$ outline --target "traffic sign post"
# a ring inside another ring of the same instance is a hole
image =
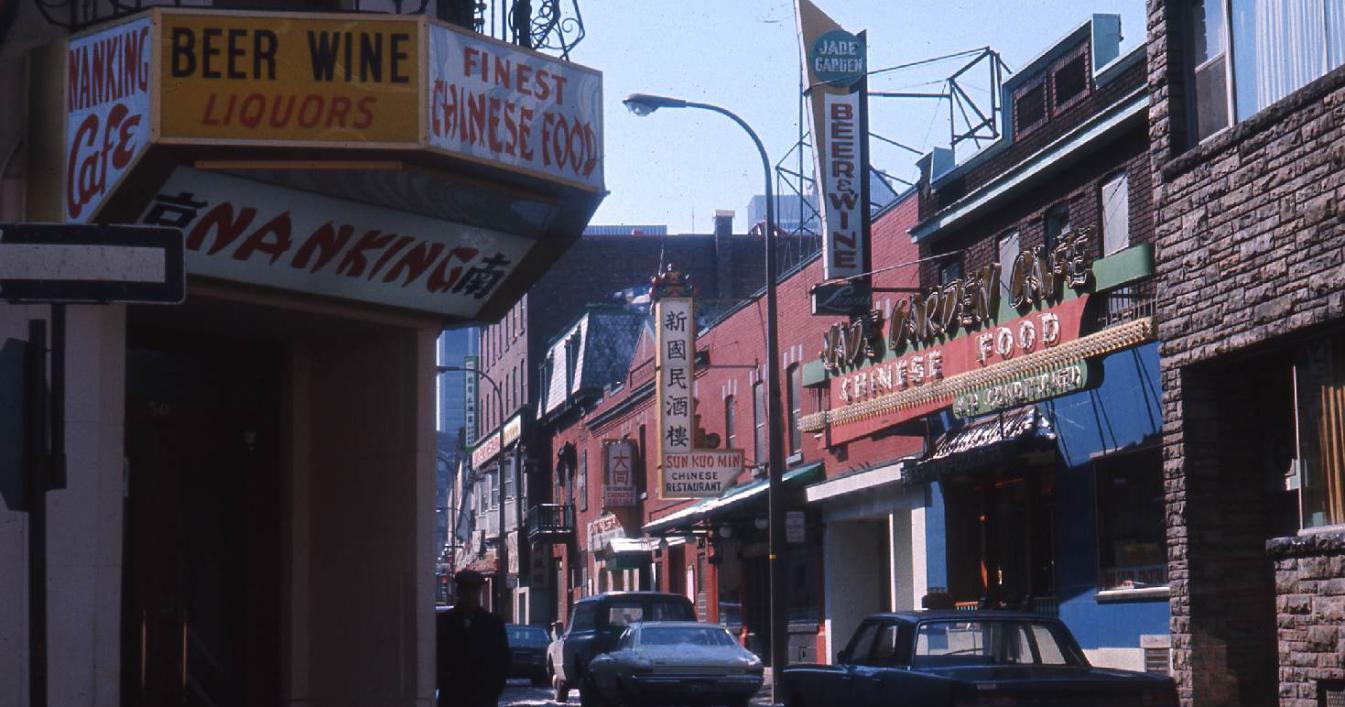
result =
[[[47,322],[38,318],[29,321],[28,402],[28,447],[26,467],[29,561],[28,569],[30,688],[30,705],[41,707],[47,704],[47,547],[46,491],[66,486],[65,423],[65,392],[66,306],[70,304],[142,303],[149,304],[179,304],[185,300],[185,269],[183,235],[179,229],[120,226],[51,224],[0,224],[0,298],[12,303],[50,304],[50,350],[47,341]],[[50,358],[50,390],[47,386],[47,354]]]

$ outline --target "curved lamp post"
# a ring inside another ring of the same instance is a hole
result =
[[[770,654],[772,669],[772,695],[777,701],[780,694],[781,672],[787,659],[784,599],[785,595],[783,559],[785,550],[783,497],[782,493],[783,441],[781,428],[780,385],[776,284],[777,278],[776,235],[770,161],[762,142],[754,130],[736,114],[719,106],[669,97],[636,93],[626,98],[623,103],[635,116],[646,116],[661,108],[690,108],[706,110],[722,115],[733,121],[749,135],[759,153],[763,168],[766,202],[765,256],[766,260],[766,355],[767,360],[766,389],[768,412],[768,496],[769,514]]]
[[[500,496],[498,508],[497,563],[496,611],[499,616],[507,619],[510,615],[506,609],[510,604],[507,584],[508,554],[506,531],[504,480],[505,471],[502,459],[499,471]],[[489,383],[493,390],[497,411],[502,418],[502,400],[500,387],[491,376],[475,368],[436,365],[436,372],[440,374],[450,372],[472,373]],[[522,501],[516,500],[516,504]]]

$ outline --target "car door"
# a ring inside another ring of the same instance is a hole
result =
[[[570,626],[562,645],[562,651],[564,680],[572,686],[577,685],[592,644],[596,629],[596,615],[598,602],[590,601],[577,604]]]
[[[895,697],[903,693],[901,687],[905,681],[906,667],[910,663],[911,627],[902,621],[875,620],[871,622],[873,638],[865,653],[852,655],[849,686],[848,705],[852,707],[892,706]]]

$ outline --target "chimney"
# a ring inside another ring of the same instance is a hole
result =
[[[721,210],[714,211],[714,234],[716,238],[727,238],[733,236],[733,224],[735,213],[733,210]]]
[[[732,252],[733,223],[735,214],[734,210],[715,210],[714,215],[715,281],[716,288],[715,297],[722,298],[732,297],[732,278],[735,259]]]

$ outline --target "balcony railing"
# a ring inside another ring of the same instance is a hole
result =
[[[255,4],[259,9],[288,11],[337,11],[380,14],[427,15],[468,28],[503,41],[557,54],[568,61],[571,50],[587,35],[577,0],[321,0],[317,2],[283,1]],[[32,0],[49,23],[74,31],[155,7],[236,8],[236,3],[213,2],[209,0]]]
[[[533,506],[528,512],[527,525],[529,539],[533,541],[548,542],[559,542],[566,541],[573,537],[574,529],[574,506],[569,504],[556,504],[544,503]]]

